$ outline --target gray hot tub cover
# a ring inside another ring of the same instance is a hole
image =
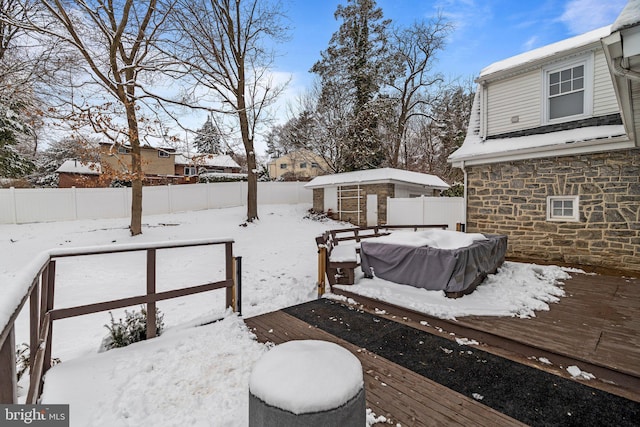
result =
[[[367,278],[374,276],[393,282],[431,290],[443,290],[447,292],[460,292],[471,291],[489,274],[495,273],[504,261],[507,247],[507,236],[485,234],[486,240],[480,240],[467,247],[455,249],[441,249],[428,246],[416,247],[370,241],[361,241],[361,268]]]

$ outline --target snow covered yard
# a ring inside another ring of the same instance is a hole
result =
[[[241,320],[224,309],[224,290],[158,303],[165,316],[166,331],[161,337],[121,349],[97,354],[109,317],[108,312],[55,322],[54,329],[53,355],[64,362],[54,367],[46,378],[43,401],[49,403],[71,403],[72,425],[245,425],[247,417],[248,376],[253,364],[267,348],[255,341]],[[314,238],[328,229],[345,226],[331,222],[324,223],[304,218],[308,205],[284,206],[259,206],[260,221],[243,227],[244,207],[144,217],[143,236],[129,237],[126,220],[103,220],[0,226],[0,282],[8,287],[37,253],[50,248],[230,237],[235,238],[234,255],[243,256],[243,316],[248,317],[311,300],[316,296],[317,252]],[[376,279],[361,279],[349,290],[445,318],[474,314],[517,316],[533,316],[535,310],[548,309],[547,302],[556,302],[563,292],[558,281],[568,278],[568,274],[560,268],[506,262],[499,273],[490,277],[472,294],[456,300],[447,299],[442,292],[421,290]],[[133,253],[61,261],[57,269],[56,307],[64,307],[142,293],[144,289],[144,258]],[[190,247],[158,255],[158,290],[198,284],[223,272],[222,255]],[[28,342],[27,322],[24,314],[17,323],[17,343]],[[218,317],[225,317],[221,322],[196,326]],[[121,312],[113,312],[117,320]]]

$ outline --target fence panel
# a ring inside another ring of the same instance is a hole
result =
[[[58,221],[81,219],[122,218],[130,215],[131,205],[131,188],[100,188],[0,189],[0,224]],[[223,183],[197,184],[143,187],[143,215],[148,215],[197,210],[242,206],[247,202],[247,182],[229,182]],[[304,182],[258,182],[258,204],[285,204],[312,203],[312,191],[303,188]]]
[[[130,193],[121,188],[105,188],[98,192],[91,188],[80,188],[76,190],[76,219],[89,219],[120,218],[130,215]]]
[[[76,200],[75,196],[76,192],[74,188],[56,189],[40,188],[42,189],[15,189],[15,196],[14,200],[17,220],[24,223],[50,221],[61,221],[76,219]]]
[[[456,223],[460,223],[464,222],[464,199],[460,197],[420,197],[418,198],[388,198],[387,223],[399,225],[418,224],[447,224],[450,230],[456,230]]]

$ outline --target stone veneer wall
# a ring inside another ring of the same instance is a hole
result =
[[[313,191],[313,208],[312,206],[313,211],[317,213],[321,213],[324,212],[324,188],[314,188]]]
[[[640,149],[633,149],[613,152],[528,160],[468,167],[468,188],[467,231],[509,235],[508,256],[532,260],[540,260],[609,267],[636,271],[640,271]],[[579,222],[546,221],[547,196],[565,196],[579,195]]]

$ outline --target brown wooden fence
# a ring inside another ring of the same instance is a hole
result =
[[[42,256],[42,264],[35,274],[31,283],[9,321],[3,328],[0,337],[0,403],[17,403],[17,396],[15,346],[15,322],[25,304],[29,299],[30,355],[30,384],[26,403],[36,403],[42,388],[42,378],[51,365],[52,323],[56,320],[138,305],[146,303],[147,321],[147,338],[154,338],[156,333],[156,302],[208,291],[226,288],[226,306],[239,313],[241,305],[241,257],[233,257],[233,239],[208,239],[154,244],[139,244],[57,250],[49,251]],[[146,293],[142,295],[66,308],[54,309],[56,260],[60,258],[128,252],[146,251]],[[225,280],[161,292],[156,292],[156,254],[157,250],[212,245],[224,245]]]

